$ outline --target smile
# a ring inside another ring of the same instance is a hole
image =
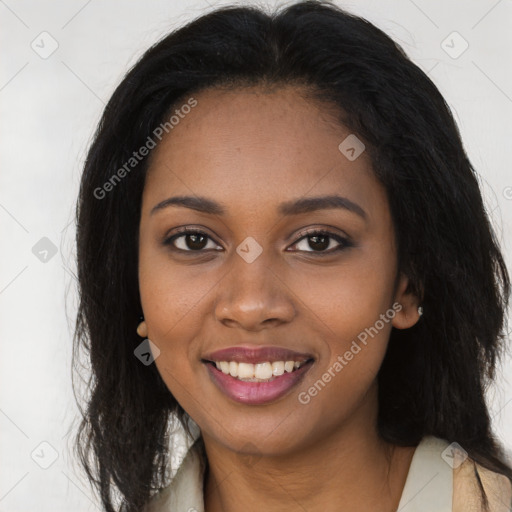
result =
[[[286,361],[262,362],[257,364],[232,361],[203,361],[209,373],[211,379],[218,389],[231,399],[239,403],[250,405],[261,405],[275,401],[287,394],[301,381],[313,365],[315,359],[311,358],[305,361]]]
[[[227,361],[212,361],[212,364],[215,364],[217,369],[223,372],[223,373],[247,382],[266,382],[271,381],[285,373],[290,373],[296,370],[309,361],[291,361],[285,361],[263,362],[254,364],[245,362]]]

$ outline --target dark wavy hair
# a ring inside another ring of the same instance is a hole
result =
[[[83,349],[91,365],[85,407],[80,406],[81,422],[73,445],[90,481],[99,492],[105,511],[112,512],[120,496],[120,511],[137,512],[163,484],[170,454],[168,428],[173,415],[190,434],[186,413],[170,393],[154,364],[145,367],[133,354],[141,339],[135,331],[142,314],[138,284],[138,233],[141,199],[149,157],[145,158],[105,195],[98,193],[184,98],[207,88],[296,85],[320,102],[365,143],[376,176],[386,189],[398,244],[398,269],[410,278],[410,290],[420,295],[425,314],[412,329],[392,329],[387,352],[378,376],[379,390],[378,430],[381,437],[392,444],[415,447],[426,434],[458,442],[475,462],[512,479],[501,444],[492,431],[484,393],[495,378],[496,366],[506,351],[504,331],[510,288],[509,276],[481,196],[478,177],[463,148],[459,131],[447,104],[433,82],[406,55],[402,48],[373,24],[326,1],[303,1],[268,13],[256,6],[227,6],[205,14],[173,32],[146,51],[121,82],[107,104],[87,155],[76,208],[79,303],[73,349],[74,370],[78,370]],[[484,506],[486,495],[479,479]]]

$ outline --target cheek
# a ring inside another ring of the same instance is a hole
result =
[[[171,258],[163,251],[152,248],[145,248],[141,245],[139,256],[139,285],[142,308],[150,330],[150,334],[154,337],[155,341],[162,341],[174,336],[174,332],[183,330],[182,324],[189,322],[187,317],[193,316],[195,308],[199,306],[207,296],[214,283],[208,272],[200,273],[195,266],[177,265],[173,264]]]
[[[394,311],[391,307],[393,279],[393,254],[380,251],[377,257],[373,257],[373,252],[369,251],[330,272],[322,274],[317,271],[315,275],[297,272],[292,288],[304,305],[303,311],[312,323],[319,326],[320,334],[329,362],[325,362],[321,370],[332,389],[364,392],[376,376],[386,352]]]
[[[355,254],[342,265],[329,269],[317,269],[313,271],[300,271],[296,268],[290,286],[295,295],[301,298],[306,313],[310,312],[317,323],[323,324],[326,330],[337,336],[343,346],[348,337],[353,337],[366,328],[372,326],[382,313],[385,313],[391,304],[394,275],[393,274],[392,259],[381,253],[375,258],[369,250]]]
[[[207,273],[201,274],[192,266],[176,266],[171,264],[170,258],[164,252],[141,249],[139,255],[139,284],[142,308],[148,325],[148,337],[160,349],[160,354],[154,362],[171,392],[181,404],[185,398],[183,388],[192,391],[194,387],[195,377],[201,366],[199,359],[202,322],[200,316],[204,315],[204,308],[215,288],[215,280]]]
[[[158,262],[156,258],[152,260],[141,258],[139,275],[141,299],[145,318],[148,324],[148,336],[159,349],[161,354],[155,359],[155,364],[168,389],[184,410],[195,417],[201,414],[201,407],[197,410],[197,397],[202,396],[204,383],[198,381],[197,376],[203,369],[199,357],[201,350],[200,341],[206,305],[210,300],[215,282],[195,271],[191,268],[175,270],[167,263]]]
[[[308,292],[304,297],[305,311],[313,323],[309,325],[309,333],[312,325],[320,326],[318,340],[323,341],[323,353],[326,357],[320,361],[314,380],[298,389],[298,400],[313,417],[323,417],[324,429],[334,428],[344,419],[354,414],[374,383],[386,352],[394,310],[389,310],[388,289],[385,282],[378,279],[384,274],[369,268],[359,269],[351,267],[350,272],[341,272],[331,279],[309,285]]]

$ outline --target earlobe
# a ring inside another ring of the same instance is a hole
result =
[[[147,325],[145,321],[141,321],[143,322],[140,322],[137,328],[137,334],[141,337],[146,338],[148,335]]]
[[[395,301],[401,305],[401,309],[397,311],[392,321],[393,327],[400,329],[406,329],[411,327],[416,324],[423,314],[423,308],[420,304],[420,299],[416,294],[410,291],[407,291],[409,286],[409,279],[406,275],[401,274],[395,297]]]

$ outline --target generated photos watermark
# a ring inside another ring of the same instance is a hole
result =
[[[298,400],[301,404],[306,405],[338,374],[342,371],[357,354],[361,352],[362,348],[354,339],[349,349],[342,355],[338,355],[336,362],[324,372],[321,378],[316,381],[307,391],[303,391],[298,394]],[[372,338],[380,332],[395,316],[403,307],[400,303],[395,302],[386,312],[381,314],[378,320],[370,327],[366,328],[358,334],[357,339],[362,345],[366,346],[368,342],[368,337]]]
[[[164,133],[167,134],[180,123],[180,122],[198,103],[196,99],[192,97],[179,108],[175,110],[175,114],[171,115],[168,121],[161,123],[158,127],[153,130],[152,134],[147,137],[146,141],[138,150],[133,152],[131,157],[100,187],[95,188],[93,194],[95,198],[100,200],[105,198],[108,192],[112,191],[115,187],[134,168],[156,147],[157,143],[155,139],[162,140]]]

